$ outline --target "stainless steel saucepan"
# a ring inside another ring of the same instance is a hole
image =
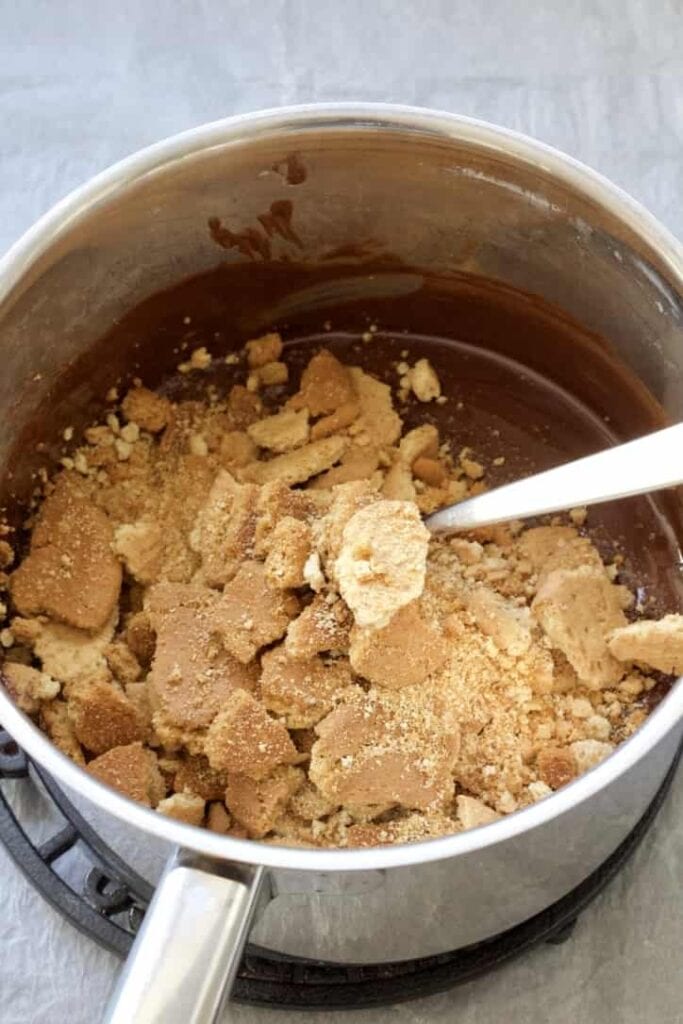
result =
[[[642,208],[602,177],[548,147],[487,124],[421,109],[378,105],[328,105],[275,110],[229,119],[189,131],[127,158],[60,202],[13,247],[0,264],[0,466],[5,465],[16,440],[45,406],[56,380],[121,314],[149,294],[215,264],[220,255],[206,228],[216,214],[249,226],[288,188],[295,194],[297,225],[304,225],[308,258],[373,239],[410,265],[469,270],[535,293],[561,307],[579,322],[612,340],[622,358],[675,422],[683,419],[683,254],[677,242]],[[227,837],[176,822],[119,796],[63,756],[0,688],[0,719],[22,748],[64,785],[139,830],[141,844],[150,833],[176,844],[177,851],[165,872],[120,980],[106,1020],[120,1024],[206,1024],[219,1014],[248,934],[272,949],[342,961],[374,962],[434,954],[490,937],[534,915],[579,884],[619,845],[646,809],[674,758],[683,727],[683,688],[679,682],[641,728],[607,760],[551,797],[483,828],[423,843],[361,850],[317,850],[280,847]],[[299,154],[309,174],[293,186],[298,164],[291,154]],[[278,923],[292,916],[299,924],[285,933]]]

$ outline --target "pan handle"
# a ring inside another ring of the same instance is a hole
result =
[[[111,997],[103,1024],[212,1024],[217,1021],[229,995],[254,915],[268,895],[267,874],[263,867],[211,860],[179,849],[170,858]]]

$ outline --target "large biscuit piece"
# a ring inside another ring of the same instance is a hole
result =
[[[457,750],[452,722],[447,725],[431,704],[415,695],[382,693],[372,690],[368,693],[354,693],[315,727],[319,738],[313,747],[309,775],[324,797],[341,804],[364,805],[393,805],[426,811],[444,807],[453,795],[453,763]]]
[[[532,610],[551,642],[564,654],[584,685],[592,689],[609,687],[616,684],[623,675],[623,667],[608,649],[607,638],[610,632],[626,625],[620,589],[610,582],[603,569],[597,570],[588,564],[572,569],[556,570],[548,575],[533,601]]]
[[[418,605],[414,602],[399,610],[385,627],[378,629],[354,626],[352,630],[349,655],[352,666],[357,673],[376,685],[391,689],[398,689],[420,683],[442,666],[448,655],[448,647],[441,633],[422,617]]]
[[[86,770],[96,778],[117,790],[124,795],[149,807],[155,807],[165,796],[165,784],[159,770],[155,754],[137,741],[127,745],[115,747],[89,762]]]
[[[335,574],[341,594],[352,612],[357,625],[363,627],[385,627],[397,611],[421,595],[424,587],[427,556],[430,534],[423,524],[416,506],[411,502],[379,501],[361,509],[353,515],[344,528],[342,547],[335,564]]]
[[[112,551],[113,531],[107,516],[81,493],[68,476],[63,478],[44,504],[33,532],[30,553],[11,577],[11,593],[16,608],[22,615],[31,616],[43,614],[56,621],[84,630],[97,631],[107,622],[117,604],[122,578],[121,566]]]
[[[211,616],[219,599],[219,594],[197,585],[185,584],[161,584],[151,589],[146,608],[157,637],[155,652],[148,680],[154,706],[166,722],[182,730],[191,731],[207,727],[235,689],[250,690],[256,685],[256,668],[244,665],[228,653],[214,632]]]
[[[349,664],[346,659],[333,660],[326,662],[318,656],[304,659],[291,658],[282,644],[263,655],[260,682],[260,696],[266,708],[283,719],[289,729],[302,729],[314,725],[330,711],[335,703],[352,684],[352,677]]]
[[[659,620],[642,620],[617,629],[608,637],[608,647],[613,656],[622,662],[640,662],[662,672],[669,674],[683,674],[683,614],[670,614]]]
[[[243,774],[257,780],[265,777],[278,765],[295,763],[300,757],[284,725],[272,718],[258,701],[250,694],[243,691],[235,691],[228,699],[210,726],[205,743],[205,752],[211,766],[217,770]]]

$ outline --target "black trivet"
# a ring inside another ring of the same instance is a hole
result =
[[[262,1006],[305,1009],[351,1009],[391,1004],[440,992],[478,977],[516,957],[541,942],[562,943],[570,936],[578,916],[626,864],[648,831],[671,786],[681,755],[681,750],[646,813],[625,840],[597,870],[571,892],[539,914],[493,938],[452,952],[400,962],[377,964],[339,964],[280,954],[248,944],[232,995],[235,1001]],[[28,759],[9,736],[0,729],[0,838],[19,868],[45,899],[80,930],[111,951],[123,957],[127,956],[154,889],[108,847],[77,811],[51,777]],[[61,827],[42,845],[33,844],[2,791],[4,781],[19,778],[29,785],[41,785],[64,821]],[[58,860],[77,845],[88,859],[77,886],[68,885],[55,870]]]

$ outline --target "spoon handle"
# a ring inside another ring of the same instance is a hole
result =
[[[598,503],[683,484],[683,423],[663,429],[641,438],[500,487],[434,513],[425,520],[426,525],[432,533],[446,533]]]

